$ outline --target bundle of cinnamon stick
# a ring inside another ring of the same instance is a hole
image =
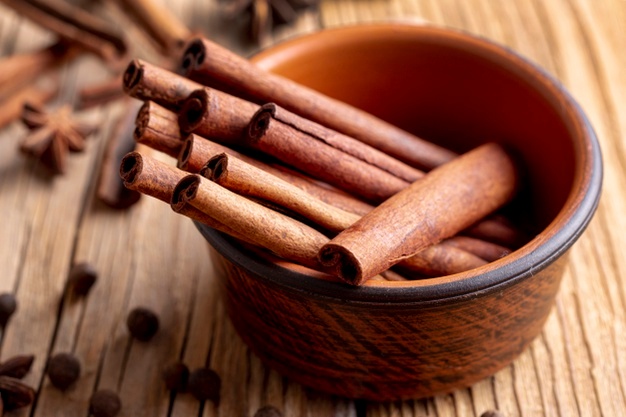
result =
[[[137,59],[129,64],[122,82],[127,94],[145,102],[136,118],[135,140],[177,159],[176,167],[139,152],[130,152],[123,160],[119,171],[127,187],[169,203],[174,211],[208,225],[241,241],[248,248],[263,248],[271,259],[281,259],[318,271],[313,275],[358,286],[372,279],[402,280],[447,275],[479,267],[506,255],[526,241],[523,233],[503,217],[492,215],[512,200],[520,183],[519,168],[508,150],[496,143],[486,143],[460,156],[402,130],[369,114],[282,77],[261,70],[248,61],[202,37],[190,40],[181,59],[182,76]]]

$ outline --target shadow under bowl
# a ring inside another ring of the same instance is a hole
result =
[[[601,190],[602,164],[598,142],[582,110],[558,82],[535,65],[504,47],[465,33],[436,27],[393,24],[355,26],[328,30],[288,41],[266,50],[252,58],[257,65],[366,110],[421,137],[462,153],[489,140],[505,144],[518,155],[525,169],[525,187],[507,211],[534,236],[525,245],[504,258],[472,270],[448,276],[403,282],[376,281],[358,288],[316,279],[300,271],[284,268],[241,248],[236,243],[202,224],[196,225],[207,239],[223,285],[228,313],[241,338],[268,366],[299,383],[339,396],[383,400],[426,397],[468,386],[510,364],[539,333],[554,303],[566,260],[566,252],[581,235],[595,212]]]

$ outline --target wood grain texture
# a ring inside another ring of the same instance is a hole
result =
[[[311,391],[268,370],[243,344],[227,321],[203,242],[189,222],[175,217],[168,208],[150,201],[123,213],[110,211],[93,202],[93,185],[113,109],[94,110],[87,115],[103,121],[104,130],[89,140],[86,153],[71,155],[67,176],[51,179],[17,152],[17,143],[24,131],[17,122],[0,131],[0,212],[3,216],[0,237],[0,291],[16,292],[20,308],[1,337],[0,360],[18,353],[34,353],[37,357],[27,382],[40,389],[35,409],[21,410],[12,415],[48,415],[85,416],[88,398],[97,387],[113,388],[123,396],[126,416],[252,416],[258,407],[271,403],[290,416],[377,417],[479,417],[483,411],[497,408],[507,416],[617,416],[626,414],[626,252],[626,115],[626,55],[619,52],[626,49],[626,2],[619,0],[534,0],[519,2],[496,0],[323,0],[319,11],[305,12],[293,27],[282,27],[262,46],[321,28],[380,20],[425,21],[489,37],[536,61],[565,84],[590,117],[602,146],[605,165],[604,194],[594,220],[571,252],[556,304],[541,333],[515,362],[500,372],[465,389],[428,399],[386,403],[354,402]],[[158,363],[182,358],[191,368],[207,364],[220,371],[224,387],[221,405],[201,404],[187,393],[170,398],[158,382]],[[199,28],[212,39],[245,56],[260,48],[243,41],[244,20],[229,22],[220,17],[218,0],[190,0],[174,2],[160,0],[192,28]],[[0,55],[31,51],[49,43],[53,37],[0,4]],[[146,345],[130,342],[123,322],[129,309],[143,303],[160,312],[174,308],[158,339]],[[43,373],[48,354],[70,350],[80,358],[83,368],[81,382],[64,394],[51,387]],[[89,261],[97,267],[101,277],[86,300],[64,298],[65,280],[72,262]],[[94,61],[84,60],[62,71],[64,99],[71,98],[73,90],[93,76]],[[144,225],[156,221],[163,226],[158,233]]]

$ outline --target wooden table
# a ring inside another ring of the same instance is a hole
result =
[[[320,29],[359,22],[389,20],[422,20],[465,30],[500,42],[533,59],[561,80],[588,113],[600,139],[605,161],[604,194],[593,222],[573,249],[555,307],[541,335],[511,366],[467,389],[429,399],[379,404],[325,396],[284,379],[261,364],[235,335],[218,297],[205,243],[189,221],[173,213],[168,206],[147,197],[127,211],[109,209],[93,198],[105,141],[120,110],[118,104],[90,110],[84,116],[102,123],[100,132],[89,140],[86,152],[71,155],[67,174],[52,178],[16,149],[25,129],[17,122],[0,132],[0,211],[2,218],[0,237],[0,292],[15,292],[20,307],[1,336],[0,359],[20,353],[33,353],[37,360],[25,381],[39,389],[35,406],[14,414],[41,416],[85,416],[89,397],[96,388],[110,388],[121,394],[124,416],[251,416],[263,404],[273,404],[289,417],[306,416],[360,417],[365,416],[480,416],[485,410],[499,409],[507,416],[626,416],[626,169],[626,0],[323,0],[319,11],[305,12],[294,26],[279,29],[268,43]],[[192,368],[208,365],[222,375],[222,404],[201,404],[187,393],[171,398],[160,379],[161,367],[180,358]],[[243,41],[243,24],[227,24],[219,15],[217,0],[168,1],[168,7],[192,27],[200,28],[210,37],[244,55],[258,48]],[[0,5],[0,55],[29,50],[49,42],[50,35]],[[63,394],[43,376],[48,355],[72,351],[82,362],[81,382]],[[147,306],[159,314],[162,329],[150,343],[131,342],[125,324],[127,313],[135,306]],[[107,76],[96,58],[85,58],[62,70],[63,100],[72,100],[78,87]],[[86,260],[99,270],[99,280],[87,298],[78,300],[63,295],[70,265]]]

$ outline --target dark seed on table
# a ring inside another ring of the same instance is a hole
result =
[[[9,293],[0,294],[0,326],[5,327],[9,319],[17,309],[17,302],[13,294]]]
[[[70,386],[79,378],[81,370],[80,363],[76,357],[69,353],[59,353],[50,358],[48,362],[47,373],[52,384],[59,389],[64,390]]]
[[[98,276],[96,269],[90,264],[84,262],[73,265],[70,271],[68,281],[69,288],[77,295],[82,296],[86,296],[96,281]]]
[[[484,412],[483,412],[480,417],[505,417],[503,413],[497,410],[488,410]]]
[[[221,379],[215,371],[207,368],[200,368],[193,371],[189,376],[188,387],[189,392],[196,398],[201,401],[210,400],[217,404],[220,402]]]
[[[275,407],[271,405],[266,405],[258,409],[254,415],[254,417],[283,417],[283,415],[281,411]]]
[[[189,370],[187,366],[181,362],[177,362],[170,365],[165,368],[163,373],[163,377],[165,381],[166,386],[168,390],[182,392],[186,390],[188,382],[189,376]]]
[[[120,412],[122,405],[120,398],[114,391],[104,389],[96,392],[91,396],[89,410],[90,415],[94,417],[114,417]]]
[[[139,307],[132,310],[127,317],[127,326],[129,331],[133,337],[141,341],[148,341],[155,335],[159,327],[159,320],[155,313],[145,308]]]

